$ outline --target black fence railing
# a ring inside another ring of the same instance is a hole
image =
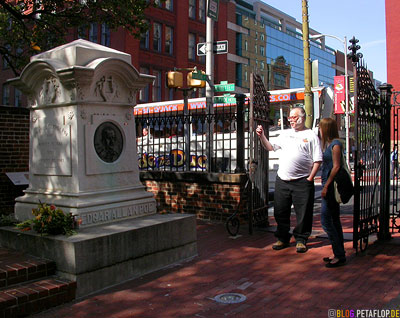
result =
[[[240,167],[247,167],[249,143],[248,124],[249,101],[245,98],[243,108],[234,104],[215,104],[214,109],[208,111],[204,108],[181,111],[161,111],[145,114],[135,115],[136,127],[138,160],[140,170],[197,171],[220,172],[229,173],[242,172]],[[240,149],[236,148],[239,144]]]

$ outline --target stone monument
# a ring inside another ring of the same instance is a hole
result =
[[[63,235],[51,236],[41,236],[32,231],[24,232],[11,227],[0,227],[0,245],[56,261],[58,275],[77,281],[77,297],[84,296],[107,287],[164,267],[172,263],[195,256],[197,252],[195,215],[178,214],[156,215],[156,202],[152,193],[146,191],[139,179],[138,163],[133,108],[138,91],[153,80],[152,76],[141,74],[132,66],[130,55],[84,40],[78,40],[34,56],[18,78],[10,81],[27,95],[30,112],[30,158],[29,185],[23,196],[16,199],[15,216],[20,221],[33,218],[32,208],[36,208],[39,202],[56,205],[65,212],[74,214],[81,224],[77,234],[69,237]]]
[[[140,181],[136,156],[135,124],[133,117],[133,107],[136,103],[135,98],[137,91],[154,80],[152,76],[141,74],[132,66],[130,55],[83,40],[78,40],[34,56],[21,74],[13,83],[28,96],[28,104],[31,109],[30,124],[30,162],[29,185],[23,196],[16,199],[15,215],[18,220],[25,220],[32,217],[32,210],[39,202],[53,204],[62,209],[66,213],[70,212],[81,220],[81,227],[156,213],[156,204],[152,194],[146,191]]]

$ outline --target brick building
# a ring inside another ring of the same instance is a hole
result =
[[[387,58],[387,82],[394,86],[394,90],[400,90],[400,65],[399,61],[400,43],[400,2],[396,0],[386,0],[385,4],[386,6],[386,36]]]

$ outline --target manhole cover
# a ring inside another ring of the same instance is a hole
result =
[[[214,299],[215,301],[220,303],[229,304],[240,303],[246,300],[246,296],[242,294],[234,293],[224,293],[226,294],[221,294],[214,297]]]

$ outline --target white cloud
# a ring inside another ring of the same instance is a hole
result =
[[[368,42],[362,43],[361,46],[363,48],[367,48],[383,45],[387,46],[386,45],[386,41],[384,38],[383,40],[379,40]]]

